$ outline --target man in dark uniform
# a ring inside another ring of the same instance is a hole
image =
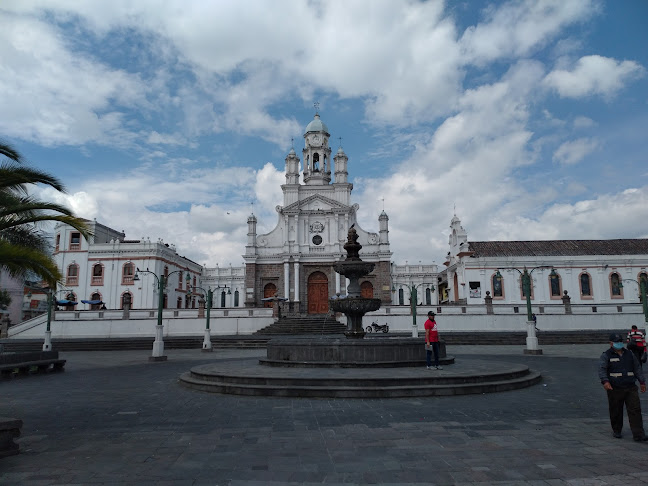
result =
[[[610,418],[614,438],[622,438],[623,410],[625,404],[632,434],[635,441],[646,442],[648,438],[644,432],[640,401],[635,380],[639,381],[642,394],[646,391],[646,383],[642,370],[636,357],[632,352],[624,348],[624,340],[620,334],[611,334],[610,339],[610,348],[601,355],[599,365],[599,377],[604,388],[607,392]]]

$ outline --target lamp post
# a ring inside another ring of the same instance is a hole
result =
[[[619,283],[619,287],[623,288],[623,282],[626,281],[632,282],[638,285],[640,293],[644,317],[644,321],[648,324],[648,303],[646,298],[648,287],[648,277],[642,273],[639,279],[639,282],[631,279],[622,279]]]
[[[416,309],[418,297],[418,293],[417,288],[423,285],[429,286],[430,290],[434,292],[434,285],[429,283],[422,283],[418,284],[411,284],[407,286],[410,293],[410,299],[411,311],[413,320],[412,335],[414,338],[418,337],[418,331],[416,317]]]
[[[31,289],[36,290],[46,291],[47,295],[47,313],[46,328],[43,346],[42,351],[52,351],[51,336],[51,331],[52,309],[56,294],[60,292],[73,292],[72,290],[66,289],[61,289],[57,291],[53,291],[52,289],[39,287],[26,286]],[[31,291],[26,295],[31,299]]]
[[[212,352],[213,350],[211,341],[210,328],[210,311],[212,306],[213,296],[213,292],[211,288],[206,291],[202,287],[193,286],[192,289],[198,289],[202,291],[207,296],[206,301],[206,323],[204,335],[204,339],[202,349],[203,352]]]
[[[167,275],[158,275],[148,270],[141,270],[137,268],[133,280],[136,281],[140,280],[138,273],[146,273],[151,274],[155,277],[159,293],[158,300],[158,310],[156,330],[156,336],[153,344],[152,355],[149,357],[149,361],[166,361],[167,357],[164,353],[163,326],[162,322],[164,301],[164,290],[169,279],[169,277],[175,273],[180,273],[186,270],[177,270],[172,272]],[[190,280],[190,276],[187,270],[186,280],[188,285]]]
[[[545,269],[552,268],[552,274],[555,275],[555,269],[551,266],[543,265],[532,268],[529,272],[526,265],[522,271],[514,267],[507,267],[502,270],[516,270],[521,276],[523,294],[525,295],[527,312],[527,335],[526,342],[527,346],[523,353],[527,354],[542,354],[542,350],[538,346],[538,339],[537,339],[535,322],[533,318],[531,303],[531,274],[537,269]],[[495,275],[498,280],[502,278],[500,271],[500,269],[498,269]]]

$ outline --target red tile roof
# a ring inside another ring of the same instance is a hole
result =
[[[532,256],[575,256],[598,255],[648,255],[648,239],[614,239],[612,240],[557,240],[535,241],[493,241],[469,242],[470,248],[474,253],[473,257]]]

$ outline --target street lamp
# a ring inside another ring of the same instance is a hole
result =
[[[164,355],[163,327],[162,322],[164,299],[164,290],[169,279],[169,277],[175,273],[181,273],[186,270],[177,270],[172,272],[167,275],[158,275],[148,270],[141,270],[137,267],[133,281],[139,281],[140,279],[138,273],[146,273],[151,274],[155,277],[157,285],[159,291],[157,323],[156,330],[156,336],[153,345],[152,354],[149,358],[149,361],[166,361],[168,357]],[[187,280],[187,286],[191,278],[187,269],[186,282]]]
[[[213,350],[211,341],[210,328],[210,311],[212,306],[213,296],[213,292],[211,288],[206,291],[202,288],[197,286],[193,286],[192,289],[198,289],[202,291],[207,295],[206,304],[207,307],[206,312],[206,324],[202,349],[203,352],[212,352]]]
[[[58,291],[54,291],[49,288],[26,286],[29,288],[35,290],[39,290],[47,292],[47,315],[46,328],[43,346],[42,351],[52,351],[51,336],[51,328],[52,310],[53,302],[55,299],[55,295],[61,292],[73,292],[72,290],[66,289],[61,289]],[[28,292],[27,297],[31,300],[31,292]]]
[[[623,282],[626,281],[632,282],[638,285],[639,288],[645,322],[648,323],[648,303],[646,297],[648,285],[648,276],[644,273],[642,273],[639,278],[639,282],[631,279],[622,279],[619,283],[619,287],[623,289]]]
[[[540,266],[536,266],[529,271],[525,265],[523,272],[514,267],[506,267],[502,270],[514,270],[518,272],[521,277],[523,294],[526,296],[527,318],[527,336],[526,341],[527,347],[524,351],[525,354],[542,354],[542,350],[538,346],[538,341],[536,333],[536,329],[531,306],[531,274],[537,269],[552,269],[551,276],[557,276],[555,269],[551,266],[544,265]],[[502,276],[499,268],[494,276],[500,280]]]
[[[421,283],[419,284],[411,284],[407,286],[410,293],[410,303],[413,320],[412,337],[418,337],[418,331],[416,319],[416,308],[418,296],[417,288],[423,285],[429,286],[432,292],[434,291],[434,285],[430,283]]]

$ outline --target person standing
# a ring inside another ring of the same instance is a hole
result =
[[[643,355],[646,351],[645,335],[640,331],[636,325],[632,325],[631,330],[628,334],[627,339],[628,343],[627,348],[633,352],[639,361],[641,368],[643,364]]]
[[[439,364],[439,357],[440,349],[437,325],[435,318],[435,313],[432,311],[428,311],[428,318],[424,324],[426,343],[426,357],[427,369],[432,369],[431,354],[434,353],[434,368],[438,370],[442,370],[442,368]]]
[[[622,438],[623,416],[623,409],[625,405],[634,440],[642,442],[648,441],[643,426],[641,407],[638,390],[634,380],[639,380],[641,393],[646,393],[646,384],[643,372],[635,355],[624,347],[622,335],[618,334],[610,334],[610,348],[602,353],[599,362],[599,377],[604,388],[607,392],[610,419],[614,438]]]

